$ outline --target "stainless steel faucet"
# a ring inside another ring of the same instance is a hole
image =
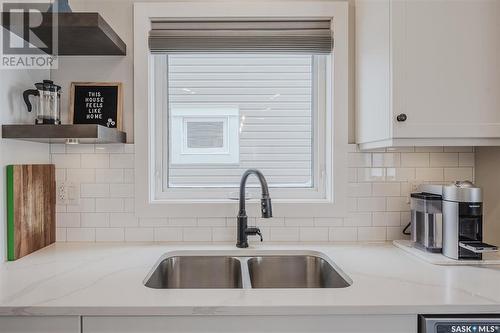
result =
[[[245,191],[247,178],[253,173],[258,179],[260,183],[262,192],[261,205],[262,218],[272,218],[272,206],[267,183],[265,177],[259,170],[253,169],[247,169],[242,176],[240,184],[239,207],[239,212],[237,218],[237,242],[236,246],[239,248],[248,248],[248,236],[258,235],[263,242],[263,238],[260,229],[257,227],[248,227],[247,220],[248,219],[245,208]]]

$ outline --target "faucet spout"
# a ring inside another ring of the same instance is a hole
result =
[[[239,206],[239,210],[237,218],[238,230],[236,247],[243,248],[248,247],[248,235],[259,235],[262,241],[263,239],[259,228],[248,228],[247,222],[248,218],[246,212],[246,206],[245,202],[246,198],[246,182],[249,176],[253,174],[257,177],[260,183],[262,192],[261,205],[261,213],[263,218],[272,218],[272,206],[268,188],[267,182],[263,174],[259,170],[253,169],[247,169],[242,176],[240,184]]]

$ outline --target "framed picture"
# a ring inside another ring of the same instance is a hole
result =
[[[70,118],[73,124],[97,124],[111,128],[115,128],[122,130],[123,97],[122,88],[122,83],[118,82],[72,82],[70,92]]]

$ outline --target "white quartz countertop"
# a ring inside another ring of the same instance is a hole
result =
[[[260,245],[248,250],[310,250],[324,252],[354,281],[351,287],[339,289],[210,289],[198,290],[176,289],[149,289],[143,285],[143,281],[160,257],[168,252],[182,250],[208,251],[213,250],[230,250],[237,254],[239,250],[233,245],[94,244],[58,243],[14,262],[0,264],[0,315],[199,315],[214,314],[219,315],[236,314],[403,314],[426,313],[500,313],[500,266],[438,266],[427,263],[389,244],[317,245]]]

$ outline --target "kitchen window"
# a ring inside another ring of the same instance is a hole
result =
[[[226,199],[237,190],[241,176],[246,169],[253,168],[261,170],[266,176],[274,199],[297,198],[307,199],[324,197],[327,173],[325,166],[325,134],[327,96],[325,90],[328,85],[326,73],[327,55],[299,54],[257,54],[247,53],[229,54],[188,53],[184,54],[162,54],[154,56],[154,70],[156,117],[157,128],[156,147],[156,196],[160,198]],[[258,187],[257,180],[250,178],[249,187]]]
[[[259,168],[266,176],[274,202],[296,216],[297,209],[306,215],[307,208],[316,210],[316,216],[333,212],[334,207],[343,207],[346,177],[345,144],[347,140],[347,61],[347,8],[344,4],[314,1],[270,2],[266,8],[247,4],[213,3],[203,11],[204,2],[135,4],[134,45],[134,88],[136,156],[137,173],[136,182],[136,209],[142,216],[190,216],[184,204],[195,204],[196,215],[229,216],[234,212],[234,202],[228,200],[236,196],[242,173],[249,168]],[[256,180],[249,178],[249,192],[258,192]],[[336,25],[340,35],[333,53],[333,32]],[[336,63],[344,63],[338,71],[333,69]]]

